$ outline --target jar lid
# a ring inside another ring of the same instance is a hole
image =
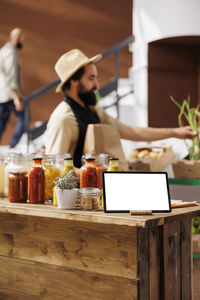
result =
[[[17,175],[15,176],[20,175],[28,175],[28,172],[24,170],[19,171],[15,170],[17,171],[13,170],[8,173],[12,175]]]
[[[73,160],[72,157],[67,157],[65,158],[63,159],[65,160]]]
[[[88,188],[81,188],[79,191],[80,194],[85,194],[86,195],[91,194],[89,195],[94,194],[100,194],[101,190],[100,192],[100,189],[91,187],[86,187]]]
[[[88,157],[84,160],[89,161],[95,161],[95,158],[93,157]]]
[[[55,155],[53,154],[43,154],[42,157],[44,160],[48,159],[46,160],[51,159],[55,159]]]
[[[109,162],[111,159],[111,161],[114,160],[115,161],[120,159],[118,158],[109,158]]]

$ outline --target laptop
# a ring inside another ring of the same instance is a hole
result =
[[[171,212],[171,206],[169,190],[168,177],[166,172],[103,172],[102,175],[103,190],[104,212],[107,213],[126,213],[132,211],[151,211],[154,213],[167,212]]]

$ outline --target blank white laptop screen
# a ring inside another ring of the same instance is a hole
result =
[[[156,173],[156,172],[145,173],[129,172],[103,172],[102,178],[103,180],[104,212],[128,212],[132,210],[150,210],[154,212],[171,212],[171,208],[169,192],[167,173],[163,172]]]

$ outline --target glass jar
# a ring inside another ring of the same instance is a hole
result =
[[[64,164],[64,160],[67,158],[71,158],[71,155],[68,153],[64,153],[66,154],[56,154],[55,158],[56,162],[56,164],[60,170],[61,171],[63,170]]]
[[[86,210],[98,210],[102,207],[100,202],[101,196],[101,192],[98,188],[94,188],[88,187],[90,188],[81,188],[78,193],[78,196],[77,196],[80,200],[80,205],[81,209]]]
[[[81,167],[80,172],[80,188],[91,187],[97,187],[97,175],[95,162],[95,158],[93,157],[87,157],[85,160],[85,164]]]
[[[97,175],[97,186],[101,191],[102,189],[102,172],[107,171],[108,169],[108,155],[106,154],[97,154],[99,155],[95,155],[95,160]]]
[[[8,153],[7,157],[6,155],[5,169],[5,173],[4,190],[4,195],[7,196],[8,196],[9,182],[9,174],[10,170],[14,170],[15,172],[18,168],[21,172],[22,167],[24,169],[22,170],[28,171],[27,161],[26,157],[22,154],[18,153]]]
[[[0,154],[0,195],[3,196],[4,194],[4,189],[5,173],[5,169],[4,160],[4,156]]]
[[[12,157],[11,161],[13,162],[9,165],[8,186],[8,198],[10,202],[20,202],[24,203],[27,202],[28,188],[28,174],[27,157],[21,154],[16,154]]]
[[[45,176],[45,200],[49,200],[52,201],[53,199],[53,188],[55,185],[55,183],[53,181],[54,179],[60,175],[60,171],[57,165],[56,166],[55,156],[53,155],[43,155],[43,164]]]
[[[63,174],[67,173],[74,168],[73,159],[70,157],[66,158],[64,160],[64,167],[63,167],[61,175],[65,175]]]
[[[28,175],[27,171],[10,171],[9,174],[9,183],[8,194],[8,198],[10,202],[18,202],[23,203],[27,202],[28,188]]]
[[[29,203],[34,204],[44,204],[45,198],[45,177],[44,170],[42,164],[42,158],[34,158],[33,161],[33,165],[30,172],[29,177]]]
[[[69,172],[70,170],[74,168],[73,161],[74,160],[70,157],[66,157],[68,158],[64,158],[64,165],[62,169],[61,175],[63,176],[64,174]],[[53,191],[53,205],[56,206],[57,206],[57,200],[56,191],[56,187],[54,184]]]
[[[8,196],[8,180],[10,167],[11,169],[14,164],[14,158],[16,154],[14,153],[9,153],[5,156],[5,160],[4,164],[5,166],[4,173],[5,177],[4,178],[4,196]]]
[[[119,159],[117,158],[110,158],[109,160],[109,164],[108,171],[112,172],[116,172],[120,171],[119,164]]]

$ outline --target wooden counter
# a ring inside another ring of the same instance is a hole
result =
[[[50,205],[10,204],[6,198],[0,198],[0,299],[18,300],[31,299],[48,299],[57,300],[61,299],[78,300],[108,300],[125,299],[164,300],[192,299],[192,283],[191,268],[192,264],[191,247],[191,219],[200,214],[200,206],[180,209],[174,209],[172,213],[166,214],[155,214],[151,216],[131,216],[127,214],[105,214],[101,212],[92,212],[60,210]]]

